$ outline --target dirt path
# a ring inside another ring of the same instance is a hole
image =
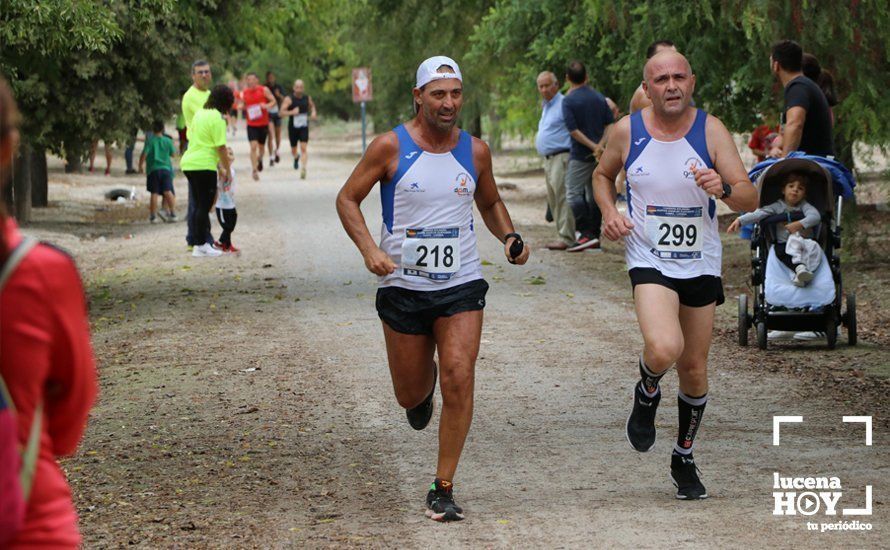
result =
[[[731,335],[718,335],[712,354],[712,393],[696,454],[712,499],[695,503],[675,502],[668,476],[669,454],[676,428],[675,375],[666,376],[657,447],[645,456],[631,451],[623,432],[640,344],[620,249],[574,255],[536,251],[528,266],[509,266],[492,236],[480,237],[485,276],[491,284],[478,371],[475,420],[458,474],[457,495],[469,518],[460,524],[437,525],[423,517],[423,496],[435,468],[436,420],[423,433],[410,430],[393,396],[374,302],[375,282],[336,220],[333,197],[356,161],[354,136],[335,136],[311,143],[310,179],[302,183],[286,162],[264,172],[261,184],[248,182],[243,131],[235,142],[239,172],[239,224],[233,240],[245,250],[241,258],[193,259],[184,252],[184,225],[107,225],[103,243],[93,237],[65,242],[78,255],[90,289],[96,349],[101,364],[102,394],[80,454],[65,463],[75,490],[87,547],[119,546],[308,547],[328,546],[429,547],[445,544],[461,547],[845,546],[878,548],[886,531],[888,476],[885,417],[875,417],[874,446],[863,447],[864,428],[840,422],[844,414],[876,414],[883,402],[846,402],[844,391],[815,391],[812,383],[781,368],[789,357],[798,362],[830,353],[815,349],[764,353],[736,348]],[[806,518],[773,516],[773,471],[789,477],[838,476],[844,485],[841,507],[861,507],[866,484],[875,486],[872,517],[811,516],[818,523],[857,519],[873,524],[872,532],[815,533],[807,531]],[[514,217],[534,244],[548,239],[538,190],[504,193]],[[781,447],[771,446],[773,415],[803,415],[806,424],[784,428]],[[835,361],[871,355],[885,362],[887,350],[866,344],[860,351],[838,350]],[[376,192],[363,209],[375,234],[380,221]],[[95,184],[95,178],[64,178],[72,195]],[[721,326],[728,327],[736,306],[731,302],[721,310]],[[41,231],[85,229],[45,223]]]

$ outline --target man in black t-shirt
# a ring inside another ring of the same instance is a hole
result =
[[[834,150],[830,109],[824,94],[817,84],[802,74],[803,51],[800,45],[791,40],[782,40],[773,45],[770,59],[772,72],[784,86],[785,109],[783,116],[784,127],[782,157],[793,151],[801,151],[811,155],[834,156]]]
[[[576,245],[567,248],[570,253],[589,249],[595,250],[601,248],[599,240],[602,222],[602,215],[593,197],[592,178],[596,163],[603,151],[609,130],[614,122],[613,114],[602,94],[588,85],[586,69],[580,61],[573,61],[568,64],[566,75],[570,88],[562,103],[563,115],[566,127],[571,135],[572,141],[565,182],[566,190],[566,199],[575,218],[577,231],[581,234]]]

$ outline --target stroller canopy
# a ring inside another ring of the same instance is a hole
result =
[[[772,163],[759,173],[758,178],[755,182],[759,190],[759,206],[763,207],[783,198],[783,188],[788,174],[795,173],[802,174],[808,183],[806,193],[806,201],[822,213],[832,214],[834,202],[833,178],[829,171],[821,164],[812,160],[800,157],[793,158],[789,157]]]
[[[753,183],[763,174],[763,172],[775,164],[790,159],[800,159],[817,163],[830,174],[835,195],[850,199],[853,195],[853,190],[856,184],[853,175],[844,165],[832,159],[814,155],[810,155],[800,152],[792,152],[784,159],[775,159],[771,158],[757,164],[753,167],[749,173],[749,177]]]

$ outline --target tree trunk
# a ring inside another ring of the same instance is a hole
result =
[[[45,149],[41,148],[35,148],[31,155],[31,198],[33,207],[48,207],[48,179],[46,153]]]
[[[82,158],[78,155],[68,154],[66,157],[65,173],[82,173]]]
[[[32,149],[30,145],[23,143],[20,148],[20,152],[15,161],[13,180],[13,214],[19,224],[25,224],[31,221],[31,169],[30,171]]]

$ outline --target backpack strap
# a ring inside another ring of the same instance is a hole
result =
[[[22,452],[23,465],[20,474],[20,483],[25,500],[28,500],[33,481],[39,450],[40,437],[42,430],[43,402],[37,405],[26,445]],[[40,242],[32,237],[25,237],[22,241],[12,252],[0,270],[0,291],[19,264],[32,249]],[[0,393],[11,411],[15,412],[15,407],[10,394],[3,378],[0,375]]]
[[[24,258],[39,242],[36,238],[26,236],[11,253],[0,269],[0,291],[2,291],[4,285],[18,265]]]

